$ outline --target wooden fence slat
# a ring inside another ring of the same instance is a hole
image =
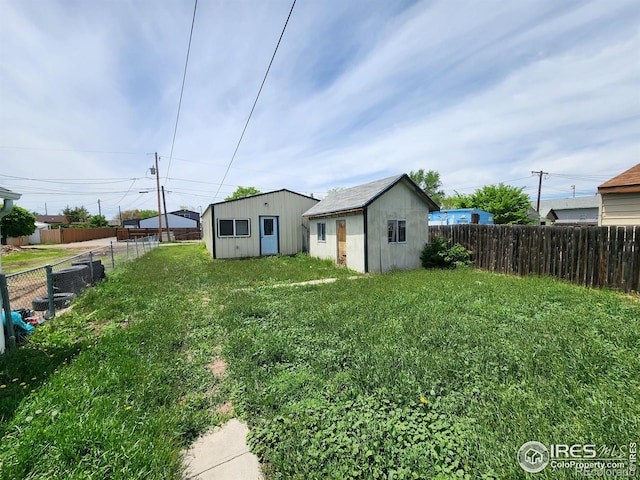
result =
[[[533,274],[549,275],[581,285],[593,287],[607,286],[628,291],[640,290],[640,227],[582,227],[499,225],[452,225],[429,227],[431,236],[437,235],[460,244],[472,251],[472,261],[476,267],[484,270],[523,275]]]

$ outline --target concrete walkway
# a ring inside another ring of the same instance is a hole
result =
[[[217,427],[194,442],[184,457],[184,462],[187,468],[184,480],[263,480],[257,457],[249,451],[246,441],[246,436],[249,430],[245,424],[234,418],[221,427]]]

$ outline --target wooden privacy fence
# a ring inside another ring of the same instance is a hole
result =
[[[42,243],[66,243],[87,241],[96,239],[114,237],[116,236],[117,228],[58,228],[60,229],[41,230],[40,237]]]
[[[523,275],[533,274],[554,276],[581,285],[592,287],[610,287],[628,291],[640,291],[640,226],[616,227],[527,226],[515,225],[451,225],[429,227],[430,237],[437,235],[461,244],[473,252],[472,257],[474,265],[478,268],[496,272]]]
[[[158,228],[124,228],[118,230],[117,240],[120,241],[156,235],[158,234]],[[173,238],[175,235],[175,240],[200,240],[201,238],[200,228],[169,228]],[[166,238],[166,229],[163,229],[163,234]]]

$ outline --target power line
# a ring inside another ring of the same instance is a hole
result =
[[[218,193],[228,174],[232,164],[235,159],[237,153],[251,119],[262,90],[264,86],[275,57],[284,34],[296,3],[296,0],[293,0],[293,2],[276,46],[263,79],[244,127],[231,159],[229,163],[216,193],[213,198],[217,198]]]
[[[184,69],[182,82],[176,118],[170,154],[168,163],[165,175],[165,183],[167,182],[169,171],[171,164],[177,132],[179,121],[181,106],[186,78],[188,64],[192,40],[197,8],[197,0],[195,0],[191,27],[187,51]]]

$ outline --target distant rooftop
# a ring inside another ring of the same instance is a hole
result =
[[[563,210],[585,209],[589,209],[593,208],[598,209],[599,205],[599,200],[597,195],[592,195],[590,196],[574,197],[566,198],[540,200],[540,215],[543,217],[547,216],[550,210],[558,211]],[[535,208],[537,202],[532,202],[532,206]]]

